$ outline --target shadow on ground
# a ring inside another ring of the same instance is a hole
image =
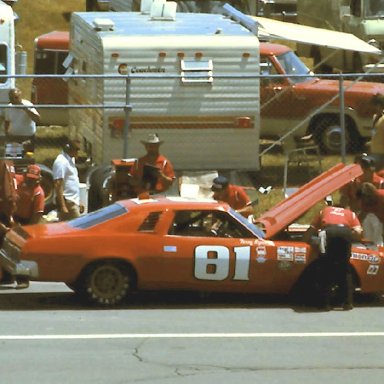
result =
[[[172,292],[147,292],[145,293],[131,293],[123,303],[113,308],[122,310],[133,309],[184,309],[219,308],[242,308],[263,309],[290,308],[297,312],[317,312],[320,310],[315,307],[311,307],[297,306],[292,304],[287,296],[277,295],[226,294],[210,293]],[[37,310],[89,310],[100,309],[97,307],[88,305],[81,301],[80,298],[70,291],[66,292],[39,292],[17,291],[12,288],[2,286],[0,289],[0,308],[2,311]],[[380,296],[356,295],[355,302],[355,307],[380,307],[384,306],[384,299]]]

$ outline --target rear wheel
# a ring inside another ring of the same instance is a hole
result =
[[[314,137],[321,150],[325,153],[334,154],[340,154],[342,147],[342,129],[338,120],[335,116],[328,115],[318,120],[314,129]],[[355,152],[360,150],[362,141],[361,137],[356,131],[351,121],[346,118],[345,127],[345,144],[347,152]]]
[[[87,302],[106,307],[118,304],[126,297],[133,283],[133,275],[129,268],[123,264],[115,261],[105,261],[90,266],[86,269],[79,285],[80,289],[80,293]]]

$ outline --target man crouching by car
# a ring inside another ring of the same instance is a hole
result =
[[[353,308],[353,296],[354,290],[351,267],[349,263],[351,252],[352,242],[361,240],[363,230],[360,221],[354,212],[345,208],[334,206],[327,206],[315,217],[304,236],[303,240],[309,242],[312,236],[318,234],[320,238],[320,247],[321,259],[323,270],[321,281],[320,304],[326,311],[331,309],[332,289],[336,284],[340,289],[340,306],[345,310],[349,310]]]

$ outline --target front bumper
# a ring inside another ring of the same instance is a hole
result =
[[[24,260],[16,261],[10,257],[4,249],[0,249],[0,267],[7,272],[13,276],[21,277],[25,277],[29,279],[36,279],[39,274],[38,270],[38,266],[37,262]]]

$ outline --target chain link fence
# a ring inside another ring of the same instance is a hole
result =
[[[368,143],[371,136],[373,108],[369,101],[375,93],[384,93],[383,77],[379,74],[296,76],[267,75],[255,76],[215,76],[207,73],[203,79],[201,73],[189,82],[179,76],[167,76],[161,73],[138,73],[129,76],[93,75],[16,75],[16,82],[23,92],[23,97],[32,100],[41,115],[42,123],[37,130],[35,152],[36,161],[50,167],[67,137],[80,136],[84,143],[83,159],[92,158],[93,162],[109,164],[113,158],[138,157],[144,153],[139,141],[150,132],[157,132],[165,141],[162,152],[174,162],[177,169],[185,169],[192,141],[197,149],[195,168],[257,171],[257,183],[286,189],[303,183],[339,162],[351,163],[356,154],[369,151]],[[245,133],[254,127],[257,131],[256,141],[260,140],[256,146]],[[254,156],[260,164],[260,170],[254,163],[246,164]],[[7,140],[1,130],[2,142]],[[205,156],[207,150],[211,150],[210,156]],[[8,108],[4,102],[0,108]],[[204,158],[204,165],[198,161]]]

